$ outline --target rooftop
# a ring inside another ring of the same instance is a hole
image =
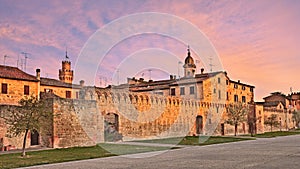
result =
[[[6,66],[0,65],[0,78],[4,78],[20,80],[31,81],[38,81],[38,80],[35,76],[28,74],[25,72],[16,67]]]

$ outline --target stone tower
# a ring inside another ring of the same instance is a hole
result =
[[[184,71],[184,77],[194,77],[196,69],[196,64],[195,66],[194,60],[191,56],[190,49],[188,45],[188,50],[187,48],[188,54],[185,60],[185,64],[183,65]]]
[[[67,54],[67,50],[66,52],[66,57],[65,55],[66,59],[63,61],[62,62],[62,69],[59,69],[59,77],[60,81],[67,83],[72,83],[73,79],[73,70],[71,70],[71,63]]]

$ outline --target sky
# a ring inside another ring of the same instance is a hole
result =
[[[255,101],[260,101],[271,92],[278,91],[288,94],[291,88],[295,91],[300,91],[300,80],[299,76],[300,54],[299,50],[300,38],[299,32],[300,28],[300,0],[255,0],[251,1],[241,0],[227,1],[220,0],[216,1],[186,0],[188,1],[174,0],[144,0],[91,0],[87,1],[57,0],[52,1],[44,0],[0,0],[0,63],[8,65],[17,66],[25,71],[25,57],[22,52],[28,53],[26,61],[26,73],[35,74],[35,68],[41,68],[41,73],[43,77],[58,78],[58,70],[61,66],[61,61],[65,59],[65,52],[67,47],[68,55],[72,63],[72,67],[76,67],[79,57],[83,57],[82,52],[88,41],[97,31],[120,18],[143,12],[149,12],[169,14],[181,18],[197,27],[210,42],[218,56],[211,61],[212,64],[222,63],[222,70],[227,71],[229,77],[234,80],[240,80],[244,83],[255,85]],[[119,81],[126,80],[125,70],[117,69],[119,64],[137,53],[147,53],[146,62],[166,62],[148,54],[146,49],[155,49],[153,53],[158,52],[168,55],[177,56],[177,60],[183,60],[186,56],[187,42],[180,42],[177,38],[160,35],[145,33],[128,37],[114,45],[108,52],[103,61],[97,63],[98,69],[95,75],[95,85],[106,85],[112,80],[111,75],[117,72]],[[156,68],[139,70],[133,76],[147,77],[168,78],[168,72]],[[197,67],[205,67],[206,72],[210,69],[207,57],[209,57],[206,51],[196,52],[197,45],[191,46],[192,55],[200,58]],[[76,79],[85,79],[84,73],[75,72]],[[192,32],[186,31],[183,36],[193,36]],[[158,27],[166,28],[163,22]],[[177,74],[176,67],[172,73]],[[211,66],[213,70],[218,68]],[[176,31],[177,27],[171,28]],[[177,72],[182,73],[182,69]],[[112,33],[111,37],[116,36]]]

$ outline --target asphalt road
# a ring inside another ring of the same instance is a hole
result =
[[[300,169],[300,135],[296,135],[294,136],[289,136],[273,138],[263,139],[230,143],[216,145],[188,147],[164,152],[165,153],[160,152],[154,155],[156,153],[148,153],[124,156],[120,156],[96,159],[86,160],[71,162],[38,166],[27,168],[60,169],[91,169],[95,168],[112,169],[120,168],[120,169],[149,168],[162,169],[191,168],[195,168],[199,169],[204,168],[218,168],[222,169],[230,168],[243,169],[241,168],[270,169]]]

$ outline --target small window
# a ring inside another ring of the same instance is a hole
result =
[[[253,88],[250,88],[250,92],[253,92]]]
[[[71,98],[71,91],[66,91],[66,98]]]
[[[238,102],[238,95],[234,95],[234,102]]]
[[[246,103],[246,97],[244,96],[242,96],[242,102],[245,103]]]
[[[237,89],[238,89],[238,85],[236,84],[234,84],[234,88]]]
[[[1,90],[2,95],[3,94],[7,94],[8,92],[7,88],[8,90],[7,85],[7,83],[2,83]]]
[[[220,76],[218,79],[218,82],[220,85],[221,81]]]
[[[218,99],[221,99],[221,90],[218,90]]]
[[[247,88],[244,86],[242,86],[242,90],[245,90]]]
[[[226,96],[226,100],[229,100],[229,93],[227,91]]]
[[[195,89],[194,86],[190,86],[190,93],[191,95],[195,93]]]
[[[185,87],[180,87],[180,95],[185,95]]]
[[[226,85],[229,85],[229,81],[227,79],[226,81]]]
[[[215,87],[213,92],[215,93],[213,94],[216,94],[216,90]]]
[[[212,121],[210,117],[208,120],[209,125],[210,124],[212,124]]]
[[[175,88],[171,88],[171,96],[175,96]]]
[[[79,99],[79,92],[77,90],[76,95],[76,99]]]
[[[29,95],[29,86],[28,85],[24,85],[24,95]]]

